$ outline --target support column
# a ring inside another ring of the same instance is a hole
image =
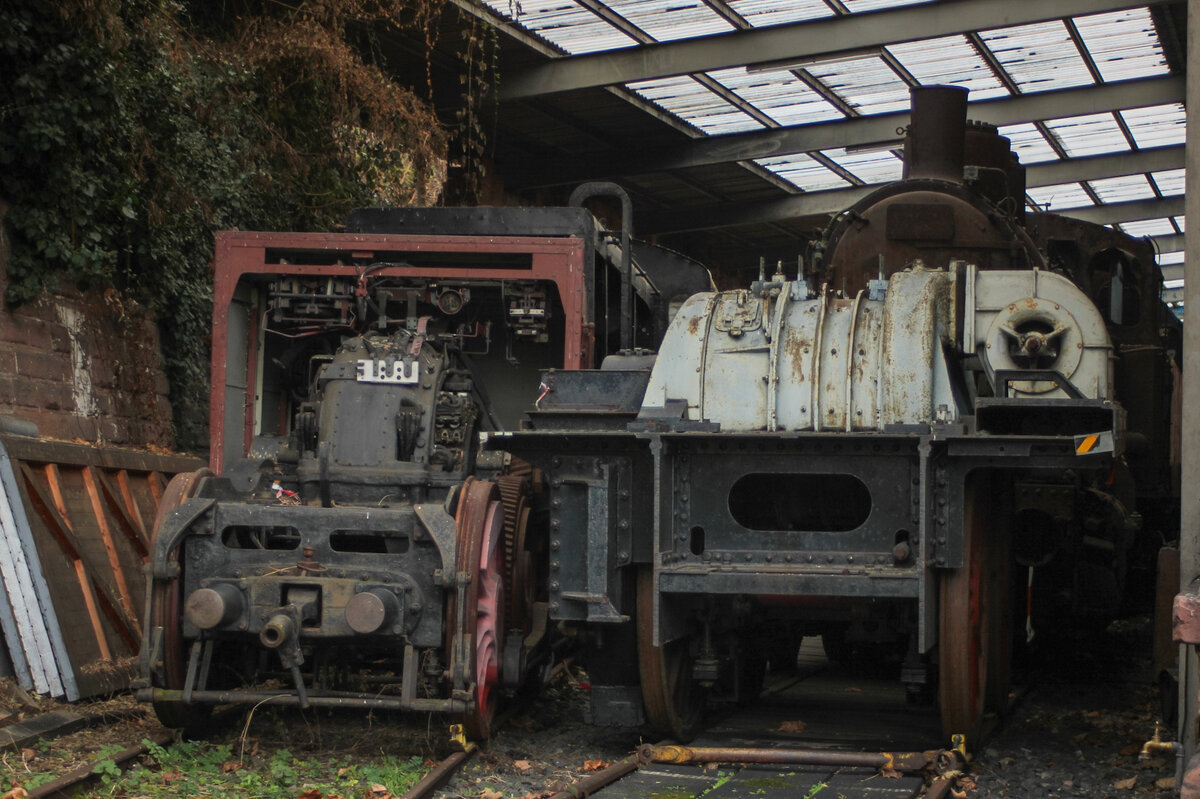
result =
[[[1185,109],[1198,113],[1188,113],[1186,124],[1186,228],[1191,231],[1185,242],[1184,332],[1182,388],[1184,408],[1200,408],[1200,0],[1188,0]],[[1186,594],[1200,574],[1200,479],[1200,414],[1185,411],[1182,415],[1181,446],[1181,485],[1180,594]],[[1180,730],[1178,739],[1183,746],[1184,771],[1181,797],[1200,797],[1200,756],[1197,752],[1198,691],[1200,687],[1197,671],[1197,648],[1181,643],[1179,661]]]

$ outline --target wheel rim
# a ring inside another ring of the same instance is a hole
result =
[[[447,650],[454,656],[459,650],[454,642],[465,635],[469,659],[466,670],[475,683],[473,706],[463,715],[465,734],[474,739],[488,739],[497,701],[495,690],[500,681],[501,636],[504,626],[503,548],[502,544],[504,513],[498,489],[494,483],[468,478],[461,491],[456,520],[458,547],[456,561],[456,571],[468,573],[470,580],[465,595],[467,611],[464,615],[465,630],[457,630],[457,599],[447,602]]]
[[[638,661],[644,703],[648,721],[654,727],[684,743],[694,737],[702,717],[704,696],[691,679],[691,661],[688,638],[682,638],[657,647],[653,642],[653,613],[654,583],[652,570],[648,568],[640,572],[637,579],[637,622]]]
[[[942,576],[940,585],[939,690],[943,731],[947,735],[962,733],[974,738],[979,734],[985,710],[996,705],[1000,693],[1007,694],[1007,669],[1000,665],[1004,649],[999,639],[1003,632],[1001,598],[1004,594],[1000,578],[1002,568],[1002,531],[991,529],[987,483],[982,480],[970,480],[964,494],[963,568],[954,570]]]
[[[162,671],[152,670],[151,676],[157,687],[173,690],[182,690],[186,679],[187,656],[182,635],[182,594],[183,578],[179,547],[167,554],[168,561],[180,566],[179,577],[170,581],[154,582],[151,590],[149,628],[161,627],[163,631],[162,642]],[[154,545],[170,512],[194,496],[201,480],[212,475],[210,470],[202,469],[197,471],[177,474],[169,482],[159,503],[154,522],[151,552],[157,550]],[[178,702],[154,702],[155,711],[164,725],[172,727],[187,727],[201,721],[210,708],[184,705]]]

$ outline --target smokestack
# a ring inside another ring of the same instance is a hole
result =
[[[912,114],[904,144],[904,178],[930,178],[962,183],[963,157],[968,89],[954,86],[913,87],[910,91]]]

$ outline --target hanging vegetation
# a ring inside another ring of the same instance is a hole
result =
[[[4,221],[11,246],[6,300],[11,306],[27,302],[64,280],[83,288],[108,287],[148,309],[159,319],[180,447],[194,447],[206,440],[212,234],[217,229],[324,230],[340,222],[351,207],[436,203],[445,182],[447,137],[427,102],[374,66],[361,43],[379,26],[429,26],[442,0],[247,0],[214,5],[204,0],[12,0],[0,12],[0,196],[10,207]]]

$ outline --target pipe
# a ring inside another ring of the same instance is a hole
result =
[[[276,613],[267,623],[260,632],[259,637],[263,646],[273,649],[278,648],[293,637],[295,633],[295,623],[291,617],[282,613]]]
[[[963,179],[963,167],[968,90],[962,87],[952,86],[917,86],[910,90],[912,109],[910,123],[904,142],[904,179],[930,178],[961,183]]]
[[[768,763],[798,765],[822,765],[872,768],[905,772],[914,772],[939,763],[940,752],[879,753],[767,748],[729,748],[643,745],[637,755],[648,762],[679,764],[694,763]]]
[[[614,183],[605,181],[594,181],[582,184],[572,191],[568,201],[569,206],[581,207],[584,200],[597,196],[615,196],[620,200],[622,208],[621,241],[622,261],[621,271],[620,336],[620,351],[631,350],[633,327],[631,297],[632,275],[631,239],[632,231],[632,208],[630,199],[626,191],[620,186]]]

